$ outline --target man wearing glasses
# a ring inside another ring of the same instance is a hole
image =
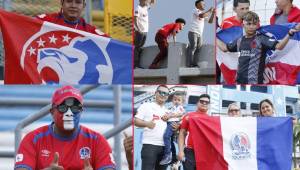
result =
[[[196,170],[196,164],[194,152],[193,142],[191,137],[189,137],[188,136],[186,148],[185,145],[185,139],[189,131],[189,118],[193,117],[208,116],[207,113],[209,108],[210,100],[210,96],[207,94],[202,94],[199,96],[199,100],[197,103],[197,110],[194,112],[187,113],[183,118],[181,123],[179,135],[178,140],[178,145],[179,149],[178,158],[179,161],[183,161],[183,166],[184,170]]]
[[[76,89],[71,86],[65,86],[56,90],[52,98],[52,107],[50,110],[53,120],[51,124],[39,128],[31,132],[25,136],[20,145],[16,157],[15,170],[32,170],[36,169],[51,170],[75,169],[92,170],[102,169],[107,170],[114,170],[115,168],[112,158],[111,148],[106,140],[103,136],[96,132],[79,124],[80,117],[83,110],[83,98],[79,90]]]
[[[162,160],[164,153],[164,144],[163,137],[167,124],[165,117],[162,116],[166,114],[167,110],[164,105],[168,98],[169,92],[169,88],[165,85],[159,85],[156,90],[155,95],[155,102],[148,102],[143,104],[139,107],[135,116],[134,122],[135,126],[144,128],[142,143],[143,143],[141,154],[142,166],[141,170],[165,170],[167,167],[167,165],[160,165],[160,161]]]

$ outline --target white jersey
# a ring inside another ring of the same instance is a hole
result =
[[[149,5],[147,5],[143,7],[139,5],[138,5],[136,9],[135,10],[134,15],[136,18],[137,25],[140,31],[143,32],[148,32],[149,26],[148,15]],[[139,30],[136,27],[136,25],[134,25],[135,30]]]
[[[135,117],[145,121],[150,121],[154,120],[155,125],[154,129],[144,128],[142,144],[149,144],[161,146],[164,146],[163,137],[165,130],[167,126],[167,123],[161,119],[162,116],[166,114],[167,110],[164,106],[161,106],[154,102],[148,102],[150,103],[145,103],[141,105],[138,109],[136,114]]]
[[[204,26],[205,18],[200,18],[199,15],[200,14],[205,12],[196,8],[194,8],[192,12],[191,26],[190,31],[193,32],[200,34],[200,36],[202,36],[204,28]]]
[[[168,114],[172,114],[177,113],[175,114],[181,113],[179,114],[184,114],[185,111],[182,105],[175,106],[175,104],[169,111],[168,109]],[[180,121],[180,118],[178,117],[176,118],[172,118],[168,119],[168,122],[176,121]]]

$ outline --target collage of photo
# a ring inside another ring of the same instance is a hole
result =
[[[0,0],[0,170],[255,170],[300,170],[300,0]]]

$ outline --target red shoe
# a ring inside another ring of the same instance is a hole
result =
[[[149,67],[149,69],[159,69],[159,68],[158,64],[151,64]]]

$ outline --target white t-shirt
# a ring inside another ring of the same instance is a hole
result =
[[[204,27],[204,23],[205,19],[208,19],[206,18],[200,18],[199,15],[200,14],[205,12],[196,8],[194,8],[192,12],[192,16],[191,25],[190,31],[193,32],[200,34],[201,37],[203,32]]]
[[[163,106],[162,107],[157,104],[158,103],[152,102],[148,102],[150,103],[145,103],[141,105],[138,109],[136,114],[135,117],[145,121],[149,121],[154,120],[155,125],[154,129],[144,128],[142,144],[150,144],[160,146],[164,146],[163,137],[165,130],[167,126],[167,123],[160,118],[165,114],[166,114],[167,109]]]
[[[134,15],[136,18],[137,25],[141,32],[148,32],[149,23],[148,22],[148,11],[150,7],[148,6],[150,5],[147,5],[143,7],[142,8],[139,4],[135,10]],[[135,30],[138,30],[135,25],[134,26]]]
[[[179,113],[184,114],[185,111],[182,105],[175,106],[175,104],[168,112],[168,114],[172,114],[177,113],[175,114]],[[180,118],[178,117],[174,118],[172,118],[168,119],[168,122],[176,121],[180,121]]]

